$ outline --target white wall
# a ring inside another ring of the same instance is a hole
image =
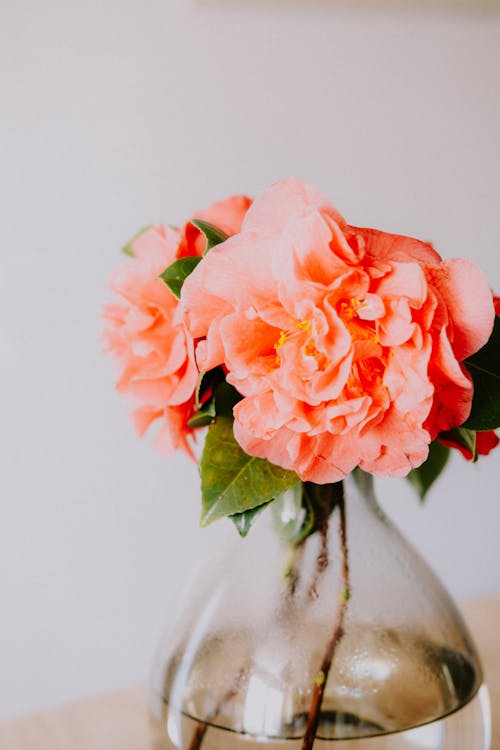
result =
[[[235,191],[255,192],[284,175],[295,174],[319,184],[351,222],[431,238],[444,256],[473,256],[500,290],[498,251],[500,231],[500,15],[316,6],[282,9],[220,6],[170,5],[164,0],[20,0],[2,5],[0,31],[1,79],[0,390],[1,406],[0,641],[0,716],[7,716],[145,680],[155,640],[193,561],[223,539],[226,524],[199,531],[196,470],[181,457],[165,463],[146,443],[137,441],[112,386],[112,368],[99,351],[99,306],[109,296],[105,279],[118,260],[118,249],[136,229],[153,220],[183,221],[194,209]],[[472,468],[457,458],[422,510],[401,482],[385,482],[390,510],[460,598],[500,589],[498,455]]]

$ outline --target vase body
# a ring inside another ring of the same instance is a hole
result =
[[[338,508],[330,517],[328,524],[295,548],[288,542],[290,527],[299,522],[292,492],[262,513],[245,540],[236,539],[222,558],[204,567],[158,652],[150,697],[153,750],[231,750],[259,748],[301,750],[317,686],[324,682],[313,746],[317,750],[487,750],[489,746],[488,698],[475,648],[458,610],[432,571],[384,515],[375,501],[370,477],[345,480],[345,542]],[[334,641],[330,670],[323,672],[326,648]]]

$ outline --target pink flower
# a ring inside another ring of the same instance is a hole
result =
[[[187,328],[197,343],[196,356],[201,371],[224,364],[228,380],[244,397],[234,409],[236,438],[245,451],[297,472],[302,480],[322,483],[342,480],[356,465],[371,473],[401,476],[425,460],[430,442],[439,432],[463,424],[470,411],[473,384],[461,362],[485,343],[492,329],[493,305],[486,279],[473,263],[459,259],[444,262],[430,244],[413,239],[350,226],[316,189],[292,178],[265,191],[249,210],[240,233],[212,250],[187,280],[181,293]]]
[[[229,237],[240,231],[243,219],[253,200],[243,195],[236,195],[219,202],[215,203],[205,209],[197,211],[193,216],[193,218],[208,222],[225,232]],[[205,248],[205,239],[199,230],[189,222],[183,225],[177,256],[180,257],[197,255],[201,256]]]
[[[116,386],[119,392],[130,397],[140,405],[131,415],[138,434],[142,436],[153,423],[160,422],[154,443],[167,456],[180,447],[194,458],[190,441],[195,433],[186,425],[194,410],[194,393],[199,375],[194,356],[194,345],[178,313],[179,302],[159,276],[170,265],[179,257],[190,255],[201,255],[205,245],[204,236],[188,222],[180,231],[163,225],[155,225],[135,239],[132,244],[133,258],[126,260],[111,277],[111,288],[122,300],[105,306],[103,312],[105,323],[103,335],[105,349],[113,355],[119,364],[120,374]],[[251,200],[243,196],[235,196],[194,214],[196,218],[219,224],[229,235],[238,231]]]

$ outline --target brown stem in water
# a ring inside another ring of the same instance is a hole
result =
[[[303,542],[299,545],[292,548],[288,565],[285,573],[285,577],[287,585],[287,598],[292,601],[293,599],[300,581],[300,568],[304,553],[304,544]]]
[[[334,485],[336,491],[335,506],[339,508],[340,518],[340,546],[342,558],[341,574],[343,583],[340,604],[337,610],[334,624],[316,681],[301,750],[311,750],[314,744],[326,684],[337,645],[343,636],[343,621],[349,598],[349,568],[346,529],[346,520],[343,482]],[[231,686],[205,720],[197,724],[188,750],[200,750],[209,724],[215,720],[225,705],[235,697],[247,672],[246,668],[242,668]],[[321,544],[316,563],[315,575],[308,592],[310,598],[317,598],[317,582],[328,566],[328,538],[329,510],[325,510],[325,515],[320,529]],[[302,544],[296,548],[294,558],[286,574],[288,579],[288,595],[293,599],[299,580],[299,570],[304,548]]]
[[[188,750],[198,750],[201,746],[208,728],[208,724],[214,721],[226,704],[234,698],[238,692],[243,679],[247,672],[246,668],[241,668],[227,692],[222,697],[218,703],[207,717],[204,722],[198,722],[193,734]]]
[[[301,750],[312,750],[316,736],[326,684],[337,646],[343,635],[343,622],[350,594],[349,589],[349,566],[346,527],[346,518],[343,485],[340,481],[338,488],[337,506],[340,513],[340,546],[342,558],[342,566],[341,571],[343,586],[340,603],[336,611],[334,624],[321,665],[320,670],[317,675]]]
[[[308,596],[312,599],[317,599],[318,597],[317,587],[320,577],[328,567],[329,560],[328,541],[329,517],[329,512],[326,511],[320,531],[320,535],[321,545],[319,553],[316,560],[316,566],[314,578],[309,588]]]

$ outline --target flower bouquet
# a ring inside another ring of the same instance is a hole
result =
[[[348,739],[350,748],[487,748],[487,732],[480,708],[470,709],[480,693],[481,669],[469,636],[449,597],[417,554],[405,544],[374,503],[371,475],[407,477],[422,499],[445,465],[451,448],[472,461],[499,443],[494,431],[500,424],[499,321],[488,281],[470,259],[443,260],[429,242],[350,225],[315,188],[293,178],[273,185],[254,200],[238,195],[201,211],[181,228],[156,224],[143,230],[123,250],[129,257],[112,277],[112,288],[122,300],[105,306],[105,347],[119,362],[118,390],[138,402],[131,416],[140,436],[155,425],[154,445],[167,456],[180,447],[200,465],[202,526],[228,516],[242,537],[267,515],[277,547],[267,555],[261,535],[241,545],[242,568],[231,558],[224,571],[234,582],[215,597],[213,584],[200,585],[177,636],[170,636],[157,675],[156,748],[245,747],[342,748]],[[458,729],[455,718],[467,707],[474,713]],[[258,604],[239,599],[242,587],[252,590]],[[440,728],[432,741],[421,734],[429,725]],[[200,435],[205,441],[198,461],[196,446]],[[406,696],[408,680],[415,688]]]

